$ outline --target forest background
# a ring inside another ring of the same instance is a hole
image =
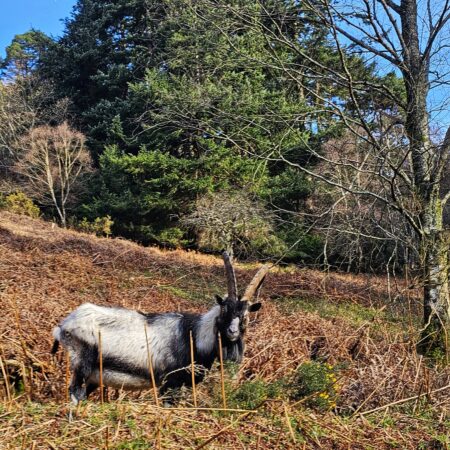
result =
[[[447,84],[445,28],[449,19],[447,2],[430,2],[418,7],[416,0],[360,2],[234,0],[229,2],[176,0],[78,0],[60,38],[53,38],[36,29],[15,36],[1,62],[0,109],[0,159],[2,204],[10,209],[23,209],[55,219],[63,226],[132,239],[143,244],[217,252],[225,248],[243,259],[260,258],[355,272],[373,272],[416,277],[424,287],[424,323],[432,326],[426,336],[440,335],[438,347],[442,347],[443,327],[450,310],[448,290],[448,246],[446,224],[448,139],[432,116],[447,109],[444,97],[433,106],[429,100],[430,88]]]

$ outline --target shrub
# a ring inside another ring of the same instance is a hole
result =
[[[196,201],[194,210],[191,214],[183,216],[181,222],[186,228],[194,231],[197,235],[197,239],[200,249],[218,251],[225,249],[232,253],[248,256],[255,252],[261,254],[281,256],[286,249],[285,244],[274,234],[275,224],[275,215],[260,202],[252,198],[249,192],[242,191],[223,191],[205,195]]]
[[[35,205],[31,199],[21,192],[18,192],[7,195],[0,203],[0,206],[13,213],[24,215],[34,218],[38,218],[40,216],[40,212],[39,207]]]
[[[303,364],[297,369],[289,383],[288,390],[290,397],[295,400],[305,399],[304,404],[308,406],[322,411],[331,409],[335,407],[338,395],[337,390],[337,367],[329,364],[320,362],[308,362]]]
[[[90,154],[85,145],[85,139],[84,135],[70,128],[68,124],[65,122],[57,126],[43,126],[32,129],[28,134],[23,136],[20,144],[23,150],[13,169],[20,176],[19,180],[22,184],[23,190],[33,196],[42,206],[51,206],[56,211],[62,225],[66,227],[68,206],[77,203],[78,194],[83,193],[87,174],[92,171],[92,163]]]
[[[91,223],[85,216],[82,221],[75,225],[75,228],[82,232],[94,234],[98,236],[110,236],[112,233],[111,227],[112,227],[114,223],[109,215],[95,218]]]
[[[246,409],[255,409],[264,401],[271,398],[277,398],[281,396],[283,384],[281,381],[269,383],[263,380],[257,379],[255,380],[245,381],[234,389],[229,384],[226,391],[228,391],[227,396],[229,406]]]
[[[158,241],[160,244],[174,248],[181,248],[189,242],[183,238],[185,233],[179,228],[174,227],[172,228],[167,228],[160,232],[157,236]]]

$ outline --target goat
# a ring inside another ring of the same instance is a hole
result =
[[[200,382],[219,354],[218,334],[221,336],[223,359],[241,363],[244,350],[244,336],[249,318],[249,313],[260,310],[261,302],[251,303],[251,299],[259,289],[269,269],[267,265],[262,267],[253,278],[242,297],[238,296],[235,274],[229,255],[224,251],[223,256],[227,281],[228,293],[224,298],[216,295],[217,304],[204,314],[170,312],[166,313],[144,313],[124,308],[99,306],[89,303],[82,304],[59,323],[53,332],[54,340],[52,354],[56,354],[60,342],[69,353],[72,376],[69,390],[73,404],[88,398],[89,394],[99,387],[99,331],[101,336],[103,369],[102,374],[103,385],[126,390],[142,390],[152,386],[148,357],[150,357],[156,385],[159,386],[160,395],[164,395],[168,390],[192,384],[190,368],[190,332],[193,337],[195,372],[195,383]]]

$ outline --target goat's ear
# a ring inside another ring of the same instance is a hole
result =
[[[261,302],[257,302],[252,304],[249,306],[249,312],[255,312],[259,310],[261,308],[262,304]]]
[[[224,303],[224,299],[220,296],[216,294],[215,297],[218,304],[221,305]]]

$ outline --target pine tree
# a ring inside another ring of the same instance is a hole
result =
[[[168,227],[177,226],[177,217],[190,211],[199,195],[222,189],[245,189],[258,198],[282,207],[292,201],[298,210],[303,208],[312,184],[294,168],[290,168],[282,161],[263,163],[261,157],[275,158],[280,155],[300,164],[315,164],[309,148],[318,149],[325,138],[339,132],[340,125],[326,100],[340,97],[342,90],[336,79],[319,73],[308,61],[311,56],[328,64],[337,64],[342,55],[330,46],[325,28],[318,26],[311,13],[299,14],[297,6],[291,2],[244,0],[231,0],[224,9],[220,2],[180,0],[78,0],[71,19],[67,20],[65,35],[47,52],[41,71],[54,81],[61,96],[69,96],[73,103],[74,125],[85,132],[93,156],[101,168],[101,178],[96,188],[101,194],[89,209],[91,215],[112,215],[117,231],[134,237],[157,236]],[[345,54],[352,71],[360,77],[373,77],[372,69],[359,58]],[[278,43],[275,37],[279,29],[300,43],[292,49]],[[281,231],[295,242],[303,225],[296,223]],[[161,202],[154,197],[162,192],[173,202],[154,213],[153,206]],[[190,192],[182,187],[179,163],[184,167],[182,173],[196,185]],[[131,163],[140,174],[131,198],[127,186],[136,182],[128,171]],[[234,158],[233,168],[210,163],[221,158],[228,161]],[[248,167],[253,167],[254,176],[239,179],[238,173],[247,171]],[[167,180],[172,176],[172,188],[161,187],[155,180]],[[144,162],[149,158],[160,162],[150,170]],[[113,158],[109,151],[102,157],[105,147],[116,148]],[[286,76],[286,66],[300,76]],[[130,231],[152,227],[152,233]],[[219,175],[216,168],[230,171]],[[165,155],[158,160],[155,151]],[[133,203],[133,195],[140,199]]]
[[[129,83],[142,78],[146,68],[153,64],[154,47],[158,45],[158,38],[154,31],[163,13],[161,2],[153,2],[149,0],[78,0],[72,12],[72,17],[66,20],[64,36],[52,46],[43,58],[41,71],[45,77],[51,80],[55,83],[59,97],[69,97],[73,103],[73,115],[76,119],[76,125],[87,134],[90,148],[95,158],[102,153],[104,146],[112,142],[114,118],[121,115],[123,104],[127,96]]]

